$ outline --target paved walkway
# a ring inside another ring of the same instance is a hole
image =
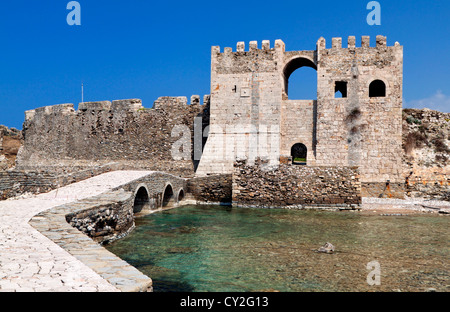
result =
[[[90,268],[81,262],[33,228],[28,222],[32,217],[41,212],[55,207],[82,199],[98,195],[111,189],[152,173],[147,171],[117,171],[108,173],[77,183],[59,189],[48,193],[17,200],[9,200],[0,202],[0,291],[53,292],[90,292],[94,291],[107,292],[120,291],[104,279]]]

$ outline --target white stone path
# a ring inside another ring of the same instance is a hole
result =
[[[0,201],[0,291],[53,292],[66,292],[70,291],[81,292],[114,292],[118,290],[90,268],[81,262],[33,228],[28,222],[32,217],[41,212],[63,204],[98,195],[119,186],[152,173],[148,171],[116,171],[97,176],[93,178],[67,186],[51,192],[23,199]]]

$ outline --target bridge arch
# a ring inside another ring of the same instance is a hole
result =
[[[182,200],[183,202],[185,195],[185,193],[182,187],[178,192],[177,201],[178,205]]]
[[[140,184],[136,189],[136,191],[134,195],[134,199],[133,212],[135,214],[142,212],[146,210],[150,210],[150,201],[149,192],[146,185],[142,184]]]
[[[162,207],[165,207],[173,205],[175,202],[175,198],[173,188],[171,184],[169,183],[167,183],[164,189],[162,201]]]

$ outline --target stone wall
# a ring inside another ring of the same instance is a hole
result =
[[[375,182],[369,183],[371,182],[361,182],[361,191],[362,197],[383,198],[388,198],[405,199],[405,183],[394,183],[389,181],[384,183]]]
[[[361,204],[361,186],[359,178],[359,170],[355,167],[320,167],[298,166],[287,164],[281,164],[276,167],[267,166],[267,163],[257,160],[254,166],[248,166],[245,160],[236,160],[233,175],[233,205],[247,207],[276,208],[280,207],[293,208],[358,209]]]
[[[388,183],[403,183],[401,166],[402,124],[403,48],[398,42],[393,46],[387,46],[385,37],[377,35],[376,46],[370,47],[370,37],[361,37],[361,45],[357,46],[355,37],[348,37],[348,44],[344,47],[341,38],[333,38],[331,46],[327,48],[325,38],[319,38],[315,51],[286,51],[284,41],[276,40],[273,47],[265,40],[259,48],[257,42],[251,42],[247,51],[243,42],[238,43],[234,52],[232,48],[213,47],[211,55],[211,91],[210,134],[196,175],[232,173],[234,160],[241,157],[251,160],[260,157],[276,161],[282,156],[290,156],[291,149],[297,142],[307,147],[307,164],[311,166],[356,166],[360,168],[361,179],[367,186]],[[289,99],[289,79],[293,71],[305,66],[317,69],[317,101],[294,101]],[[370,84],[375,81],[381,81],[385,86],[385,95],[377,97],[370,96]],[[336,90],[344,87],[345,97],[335,98]]]
[[[194,197],[195,201],[199,204],[231,204],[232,200],[232,177],[231,173],[226,175],[215,175],[203,177],[196,177],[188,180],[188,186],[187,184],[188,193]]]
[[[0,171],[0,200],[4,200],[10,198],[26,194],[36,194],[45,193],[55,189],[61,187],[93,177],[100,174],[120,169],[117,163],[112,163],[100,166],[92,167],[86,170],[85,168],[81,168],[72,172],[56,172],[37,167],[37,171],[18,170],[16,169],[4,171]]]
[[[84,103],[80,103],[78,110],[75,110],[73,104],[65,104],[40,108],[26,112],[26,119],[23,127],[24,139],[24,144],[19,153],[17,160],[17,169],[22,170],[38,170],[43,167],[52,172],[69,171],[77,171],[81,168],[89,168],[113,162],[119,163],[122,169],[162,170],[182,176],[190,176],[194,174],[195,163],[193,157],[193,142],[194,118],[198,117],[206,119],[210,117],[203,115],[203,110],[209,106],[209,97],[205,96],[204,105],[200,105],[199,96],[193,96],[188,106],[186,97],[167,97],[159,98],[154,104],[153,110],[144,108],[140,100],[127,100]],[[172,148],[181,138],[186,138],[188,150],[184,159],[173,159]],[[187,129],[187,133],[172,133],[176,126],[182,129]]]
[[[56,176],[46,172],[33,172],[19,171],[13,170],[15,171],[0,171],[0,200],[3,200],[21,195],[27,193],[35,194],[48,192],[56,188]]]
[[[304,144],[309,152],[307,155],[307,163],[312,166],[316,164],[316,159],[314,151],[315,147],[315,140],[317,112],[317,101],[309,100],[282,100],[282,115],[281,132],[283,140],[281,141],[280,152],[281,155],[291,155],[291,148],[298,143]]]
[[[264,40],[260,50],[257,42],[251,42],[247,51],[243,42],[238,43],[235,51],[228,47],[221,53],[220,47],[212,47],[211,54],[211,103],[209,136],[196,174],[204,176],[210,174],[231,174],[233,170],[233,162],[237,155],[249,158],[252,152],[257,156],[266,156],[267,151],[263,151],[251,144],[263,141],[262,136],[266,134],[275,136],[275,141],[272,147],[270,138],[264,138],[268,145],[268,150],[274,149],[273,153],[278,155],[279,151],[280,117],[282,84],[279,71],[282,65],[282,48],[278,45],[274,48],[270,49],[270,42]]]
[[[133,230],[135,226],[134,221],[133,209],[134,197],[132,192],[121,191],[113,191],[102,194],[98,196],[68,204],[60,208],[70,212],[65,216],[68,223],[90,237],[95,241],[103,244],[111,242],[124,236]]]
[[[419,110],[417,109],[405,109],[403,113],[403,174],[406,186],[406,195],[410,197],[418,197],[450,201],[450,113],[444,113],[428,109]]]
[[[22,144],[22,132],[16,129],[12,128],[8,128],[0,124],[0,171],[9,169],[14,167],[16,158],[18,151]]]
[[[361,46],[356,47],[356,37],[349,37],[347,45],[343,47],[342,38],[333,38],[331,48],[326,48],[326,43],[324,38],[319,39],[317,46],[318,90],[316,164],[320,166],[359,166],[361,175],[361,182],[385,184],[388,180],[392,183],[400,183],[404,182],[401,175],[402,117],[403,54],[403,47],[397,43],[393,46],[387,46],[385,37],[377,35],[375,48],[370,46],[370,37],[361,37]],[[385,96],[371,97],[369,88],[372,82],[378,80],[385,84]],[[335,93],[339,82],[345,85],[347,97],[335,98]]]

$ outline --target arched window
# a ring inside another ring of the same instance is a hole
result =
[[[284,90],[289,99],[308,100],[317,99],[317,67],[314,62],[306,58],[298,57],[288,62],[285,67],[283,72],[284,76],[284,84],[285,88]]]
[[[298,144],[293,145],[291,149],[291,153],[293,164],[298,165],[306,165],[307,163],[307,148],[304,144],[300,143],[296,143]]]
[[[384,82],[380,80],[375,80],[370,84],[369,89],[369,97],[373,98],[374,97],[385,97],[386,95],[386,86]]]

